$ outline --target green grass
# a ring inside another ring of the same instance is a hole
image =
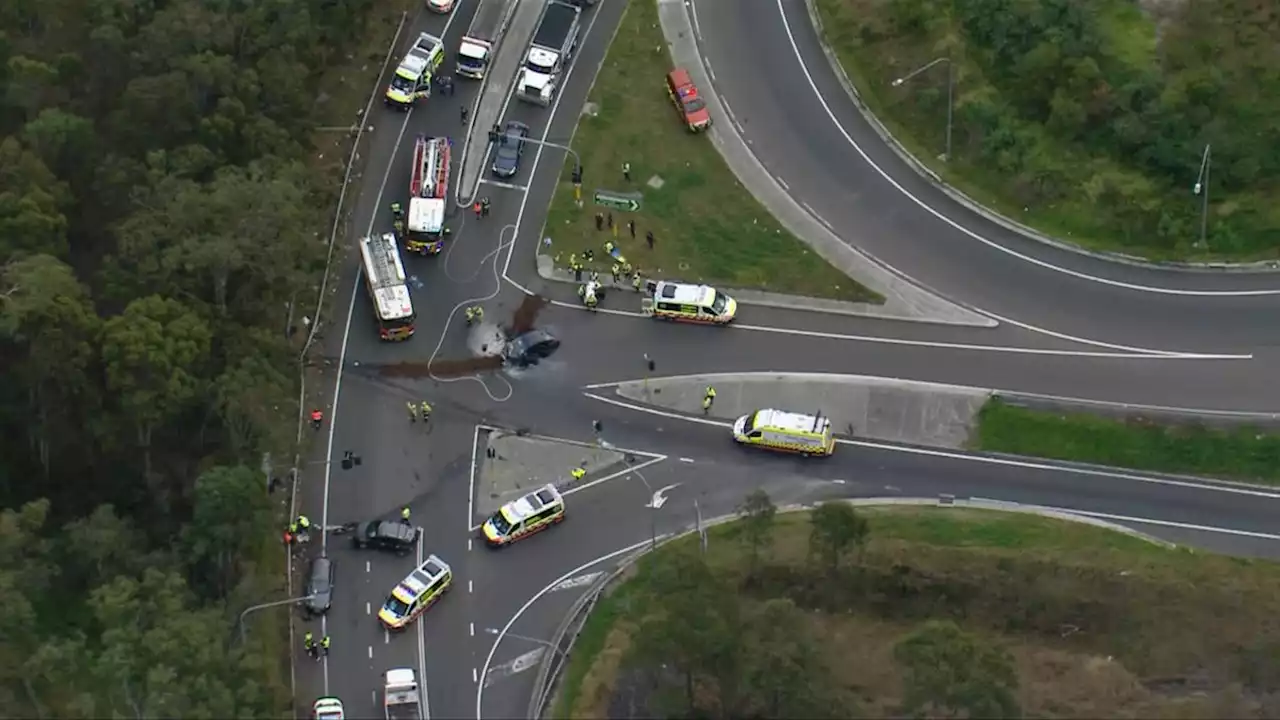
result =
[[[1139,419],[1126,421],[1085,414],[1062,414],[1016,407],[994,399],[981,410],[975,441],[976,449],[1065,460],[1095,463],[1142,470],[1210,476],[1272,484],[1280,483],[1280,435],[1248,426],[1228,430],[1189,425],[1162,425]]]
[[[581,117],[572,145],[584,162],[583,208],[575,206],[571,181],[571,159],[565,167],[550,209],[544,235],[551,237],[558,267],[567,267],[570,255],[590,248],[596,255],[595,269],[607,272],[603,244],[611,239],[645,276],[843,300],[883,302],[881,298],[844,275],[783,229],[734,177],[706,134],[692,134],[684,128],[665,91],[664,78],[672,66],[658,18],[655,0],[631,0],[589,97],[599,112]],[[595,189],[643,193],[642,209],[634,214],[612,211],[619,237],[595,230],[594,213],[610,211],[592,205],[592,194]],[[621,169],[624,162],[631,165],[633,182],[625,183]],[[655,250],[648,250],[644,236],[652,230],[656,238]],[[629,237],[626,221],[635,221],[636,239]],[[663,183],[659,190],[646,184],[656,175]]]
[[[784,595],[808,610],[819,636],[833,640],[823,649],[870,716],[893,714],[900,680],[892,663],[892,642],[920,622],[943,614],[1014,649],[1023,679],[1023,706],[1028,716],[1062,716],[1064,707],[1077,707],[1074,716],[1161,716],[1210,717],[1242,714],[1241,710],[1188,709],[1182,696],[1141,689],[1143,679],[1201,672],[1214,678],[1203,688],[1212,705],[1225,688],[1254,672],[1244,660],[1275,646],[1280,632],[1270,620],[1280,609],[1280,569],[1275,564],[1172,548],[1094,526],[1031,515],[972,509],[891,506],[858,509],[870,523],[869,541],[861,560],[835,579],[808,563],[808,513],[778,515],[761,580],[743,592],[757,600]],[[603,717],[636,623],[652,610],[646,568],[672,554],[698,552],[696,535],[675,540],[637,564],[636,571],[597,606],[572,654],[553,717]],[[735,523],[710,528],[707,564],[745,589],[745,557]],[[1068,639],[1061,635],[1065,623],[1079,629]]]

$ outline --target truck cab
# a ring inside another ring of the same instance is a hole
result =
[[[517,97],[525,101],[544,106],[550,105],[562,81],[561,77],[571,61],[579,39],[581,9],[575,5],[559,0],[551,0],[544,9],[517,80]]]
[[[422,710],[419,687],[415,671],[408,668],[399,668],[386,671],[384,689],[384,707],[386,720],[422,720]]]

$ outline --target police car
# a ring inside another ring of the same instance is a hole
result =
[[[565,506],[562,496],[553,485],[549,484],[525,496],[504,505],[482,525],[482,535],[490,547],[502,547],[520,540],[563,521],[565,514]]]
[[[313,720],[344,720],[345,716],[342,702],[338,698],[329,696],[317,698],[313,704],[312,715]]]
[[[452,585],[452,573],[449,565],[433,554],[414,570],[395,587],[379,612],[378,618],[388,629],[399,630],[404,628],[439,599]]]

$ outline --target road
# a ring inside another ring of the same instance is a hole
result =
[[[356,717],[380,713],[382,672],[393,667],[417,667],[425,681],[430,716],[512,717],[524,714],[547,640],[586,584],[656,535],[690,528],[697,508],[706,517],[729,514],[753,488],[765,487],[779,504],[847,497],[976,497],[1058,507],[1097,515],[1181,542],[1249,555],[1273,555],[1277,492],[1218,484],[880,445],[845,446],[825,463],[742,453],[719,427],[679,421],[604,404],[584,396],[583,385],[635,379],[648,352],[661,375],[757,370],[856,373],[1104,400],[1209,409],[1271,411],[1278,405],[1261,373],[1276,354],[1268,329],[1278,301],[1271,295],[1188,296],[1182,290],[1225,292],[1267,290],[1270,277],[1170,273],[1108,264],[1027,242],[957,207],[912,176],[869,131],[822,61],[801,2],[696,0],[695,12],[718,21],[699,28],[720,91],[762,161],[849,240],[934,289],[1007,320],[991,331],[746,307],[737,325],[722,330],[655,323],[639,317],[633,295],[616,294],[597,315],[576,309],[572,289],[539,280],[531,262],[563,153],[532,149],[515,179],[479,186],[494,210],[484,219],[455,207],[449,220],[454,232],[442,256],[407,259],[418,333],[408,343],[380,344],[352,252],[335,271],[339,289],[322,341],[330,422],[319,433],[313,465],[303,474],[302,509],[327,525],[397,515],[407,505],[424,533],[419,554],[436,553],[453,566],[455,589],[404,634],[387,635],[374,616],[391,588],[414,567],[414,559],[355,550],[336,535],[310,550],[328,554],[338,569],[333,610],[312,628],[333,638],[332,655],[313,665],[302,655],[296,700],[303,711],[321,694],[338,695]],[[476,545],[472,534],[477,424],[591,442],[593,418],[603,422],[608,442],[664,458],[635,474],[626,474],[568,495],[568,521],[532,540],[496,554]],[[404,199],[412,140],[417,134],[464,136],[458,108],[474,103],[480,85],[459,79],[457,97],[433,97],[407,115],[376,109],[348,249],[366,232],[389,230],[388,202]],[[536,138],[566,144],[625,5],[604,0],[586,12],[584,37],[566,86],[551,109],[510,101],[500,119],[527,122]],[[476,353],[493,350],[490,324],[510,326],[527,289],[552,299],[536,318],[564,341],[556,356],[529,371],[470,371]],[[424,14],[405,27],[404,39],[426,29],[445,38],[449,64],[476,5],[464,2],[447,18]],[[408,423],[405,404],[426,399],[436,408],[429,426]],[[473,330],[462,322],[463,307],[483,304],[487,323]],[[331,464],[349,450],[363,459],[348,472]],[[655,489],[674,485],[660,509],[646,509]]]

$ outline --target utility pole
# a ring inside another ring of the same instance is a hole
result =
[[[247,616],[252,613],[261,610],[284,605],[295,604],[307,601],[313,598],[314,594],[306,596],[270,602],[252,606],[246,609],[240,614],[238,623],[239,625],[241,644],[245,643],[246,636],[245,621]]]
[[[954,64],[949,56],[938,58],[891,82],[891,87],[900,87],[905,83],[939,64],[944,63],[948,64],[947,79],[947,102],[944,161],[950,161],[952,154],[952,139],[954,104],[954,91],[955,81]]]
[[[1199,244],[1202,248],[1207,247],[1207,227],[1209,204],[1209,190],[1208,185],[1210,177],[1211,163],[1211,144],[1206,144],[1203,151],[1198,177],[1193,187],[1193,194],[1200,196],[1202,200],[1202,205]]]

